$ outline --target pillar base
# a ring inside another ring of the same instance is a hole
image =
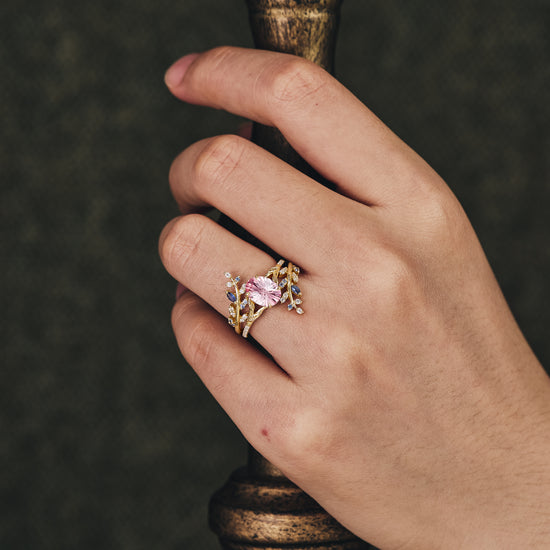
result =
[[[249,465],[234,472],[226,484],[213,495],[210,504],[209,520],[212,531],[219,537],[222,548],[226,550],[365,550],[374,548],[357,538],[323,510],[315,501],[281,474],[277,469],[251,449]]]

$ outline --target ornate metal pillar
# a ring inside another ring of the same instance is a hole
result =
[[[339,524],[314,501],[286,478],[280,471],[250,447],[248,465],[234,472],[224,487],[214,494],[210,503],[210,525],[225,550],[281,550],[291,548],[295,550],[364,550],[372,547],[357,538]],[[334,52],[341,0],[247,0],[253,37],[257,48],[279,51],[304,57],[333,72]],[[253,141],[302,171],[320,179],[314,172],[294,151],[277,129],[255,124],[253,131]],[[261,247],[266,248],[225,217],[221,223],[236,233]]]

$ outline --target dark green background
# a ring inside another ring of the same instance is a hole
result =
[[[166,186],[170,162],[181,149],[200,138],[234,130],[241,121],[228,115],[178,103],[163,86],[163,71],[180,55],[222,44],[251,45],[244,0],[222,0],[53,2],[4,0],[0,5],[0,149],[2,232],[2,374],[0,457],[0,548],[5,549],[85,549],[218,548],[206,525],[206,506],[209,496],[245,458],[245,446],[236,430],[178,354],[168,322],[175,284],[163,270],[157,256],[157,237],[164,223],[177,213]],[[550,250],[549,246],[550,120],[550,4],[547,0],[505,1],[345,0],[337,58],[339,78],[442,174],[463,202],[521,326],[541,360],[549,365]]]

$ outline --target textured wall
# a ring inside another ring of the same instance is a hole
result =
[[[172,157],[198,138],[234,130],[241,121],[226,114],[183,105],[169,96],[162,83],[164,71],[179,55],[221,44],[250,45],[244,0],[98,1],[88,3],[3,0],[0,6],[0,160],[2,228],[2,376],[0,458],[0,547],[10,549],[83,549],[218,548],[205,523],[208,497],[245,458],[245,447],[238,433],[178,354],[168,323],[175,285],[164,272],[157,257],[156,246],[159,229],[176,211],[168,192],[167,173]],[[550,185],[550,4],[542,0],[510,1],[345,0],[337,60],[339,78],[442,174],[465,205],[516,316],[539,357],[549,365],[550,228],[548,220]]]

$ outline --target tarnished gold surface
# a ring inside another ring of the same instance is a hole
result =
[[[306,550],[312,548],[330,550],[363,550],[370,547],[355,537],[330,516],[312,499],[287,479],[275,468],[252,449],[249,466],[235,471],[225,486],[213,496],[210,505],[210,522],[212,530],[218,535],[223,548],[235,550],[249,550],[270,548],[274,550],[289,548]],[[265,471],[266,475],[258,474]]]
[[[250,16],[250,22],[255,44],[257,48],[277,51],[300,56],[315,62],[332,73],[333,69],[336,35],[339,19],[339,11],[342,0],[247,0]]]
[[[364,550],[372,547],[358,539],[326,513],[317,503],[292,483],[275,467],[250,447],[248,466],[236,471],[223,488],[211,498],[209,518],[211,528],[218,536],[224,550]],[[249,10],[251,27],[256,47],[302,56],[320,65],[330,72],[333,72],[335,43],[341,0],[246,0]],[[326,184],[296,153],[276,128],[254,124],[253,141],[305,173]],[[221,223],[240,237],[273,254],[268,249],[231,220],[222,216]]]

